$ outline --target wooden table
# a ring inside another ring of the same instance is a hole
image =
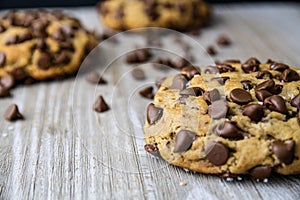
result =
[[[249,179],[232,183],[222,180],[216,176],[197,174],[172,166],[161,160],[153,158],[144,152],[143,132],[142,130],[145,108],[150,101],[141,98],[137,93],[139,88],[153,84],[154,78],[171,72],[160,72],[147,65],[139,66],[147,71],[147,81],[134,81],[130,75],[131,67],[124,64],[124,55],[109,64],[112,58],[120,55],[117,49],[123,47],[128,50],[138,44],[143,44],[144,38],[127,33],[117,36],[119,43],[108,42],[101,45],[99,62],[96,68],[100,71],[107,69],[103,75],[109,80],[109,85],[97,87],[86,82],[83,76],[59,82],[44,83],[19,87],[13,90],[13,98],[0,100],[0,114],[12,102],[17,103],[27,120],[10,123],[2,119],[0,125],[0,199],[207,199],[300,199],[300,176],[273,176],[267,183],[257,183]],[[202,31],[200,36],[191,37],[204,47],[215,43],[215,38],[223,32],[233,40],[232,46],[225,48],[217,48],[218,54],[214,59],[238,58],[244,60],[251,56],[255,56],[264,61],[270,58],[300,67],[300,27],[300,4],[243,4],[239,5],[219,5],[215,7],[216,18],[213,26]],[[65,10],[81,19],[88,28],[95,28],[98,32],[102,30],[95,11],[91,8],[77,8]],[[100,114],[93,113],[91,107],[97,94],[103,94],[112,109],[108,112]],[[199,46],[191,49],[196,58],[195,63],[201,65],[212,61]],[[163,40],[163,49],[173,51],[177,48],[180,54],[184,53],[174,41],[173,36],[166,35]],[[183,182],[188,184],[183,187]]]

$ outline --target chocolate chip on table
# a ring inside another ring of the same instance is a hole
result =
[[[233,89],[230,93],[230,97],[232,101],[238,104],[242,104],[240,105],[246,104],[252,101],[252,97],[250,93],[245,90],[240,88],[235,88],[237,89]]]
[[[281,73],[280,79],[285,82],[297,81],[300,80],[300,78],[299,74],[295,71],[291,69],[285,69],[282,74]]]
[[[145,73],[142,69],[136,68],[134,68],[131,72],[132,75],[134,79],[139,80],[144,80],[146,78]]]
[[[213,46],[208,46],[206,49],[207,54],[209,54],[210,56],[214,56],[218,53],[217,52]]]
[[[185,60],[187,59],[181,58],[180,59],[174,62],[173,63],[174,68],[179,69],[181,69],[185,67],[190,65],[189,61]]]
[[[232,123],[227,121],[225,122],[220,124],[215,128],[215,132],[220,136],[224,138],[235,139],[243,139],[243,136],[236,126]]]
[[[176,75],[173,80],[172,85],[171,84],[170,89],[175,89],[184,90],[186,87],[187,81],[185,77],[183,75],[179,74],[180,75]]]
[[[13,76],[9,75],[5,76],[4,76],[0,78],[0,85],[4,86],[5,88],[10,89],[15,85],[15,80]]]
[[[253,121],[258,122],[263,118],[264,114],[264,106],[257,104],[249,104],[243,107],[243,112],[241,113],[245,116],[247,116]]]
[[[150,99],[153,99],[154,95],[153,92],[153,88],[154,87],[150,86],[148,87],[147,87],[139,91],[139,94],[143,97]]]
[[[144,149],[149,153],[154,156],[159,157],[160,157],[160,153],[158,149],[158,148],[151,144],[146,144],[145,146],[144,144]]]
[[[264,104],[269,110],[277,112],[284,114],[288,114],[288,111],[284,100],[281,96],[275,95],[271,95],[273,96],[268,97],[264,100]]]
[[[241,65],[243,71],[246,73],[250,73],[254,72],[259,71],[259,65],[257,64],[252,64],[244,63],[243,65],[242,63],[242,67]]]
[[[48,67],[50,67],[52,63],[52,59],[50,54],[45,52],[41,52],[37,62],[38,67],[41,69],[46,70],[50,68]]]
[[[220,142],[211,142],[205,149],[206,158],[213,164],[217,166],[220,166],[226,163],[229,157],[229,152],[228,147],[227,147],[223,144]]]
[[[275,63],[271,63],[270,65],[270,69],[273,70],[282,72],[287,69],[289,68],[289,66],[285,64],[281,63],[273,62]]]
[[[148,61],[151,57],[152,56],[149,50],[150,49],[137,49],[137,50],[130,52],[126,57],[126,62],[129,64],[136,63],[140,63]]]
[[[239,64],[242,62],[240,60],[234,59],[229,59],[225,60],[221,63],[228,64]]]
[[[176,153],[187,151],[191,146],[196,137],[196,134],[194,132],[187,130],[182,130],[178,132],[175,137],[175,146],[173,152]]]
[[[260,166],[257,166],[253,168],[249,171],[249,173],[253,179],[260,181],[262,181],[267,178],[270,177],[270,176],[272,172],[272,168],[268,165],[264,165]]]
[[[269,77],[267,78],[271,79],[273,78],[273,76],[269,71],[265,70],[263,71],[259,71],[256,76],[257,79],[261,79]]]
[[[169,67],[174,68],[173,63],[170,59],[166,58],[162,59],[163,58],[159,58],[151,62],[153,63],[153,67],[154,67],[158,69],[162,69],[164,70],[169,68],[166,68],[166,66]]]
[[[4,86],[0,84],[0,98],[7,97],[11,96],[10,95],[10,93],[9,89]]]
[[[193,96],[201,96],[204,92],[204,90],[202,88],[198,87],[190,87],[192,88],[188,88],[180,91],[180,95]]]
[[[214,119],[216,119],[225,118],[229,108],[228,109],[228,105],[226,101],[222,99],[215,101],[213,101],[209,107],[208,112],[209,116]]]
[[[193,66],[186,66],[188,67],[184,67],[181,72],[182,73],[186,76],[188,80],[190,80],[196,75],[200,75],[200,70]]]
[[[6,61],[6,57],[5,53],[0,51],[0,67],[4,66]]]
[[[273,94],[266,90],[255,90],[256,97],[259,101],[263,101],[268,97],[272,96]]]
[[[162,116],[163,114],[163,109],[155,106],[152,102],[151,104],[148,105],[147,110],[147,122],[151,125],[155,124]]]
[[[11,104],[6,110],[4,114],[4,118],[9,121],[15,121],[21,119],[21,120],[25,118],[23,116],[19,111],[18,106],[15,104]]]
[[[106,84],[107,82],[102,76],[101,77],[97,71],[92,71],[88,73],[85,78],[87,81],[93,84]]]
[[[290,164],[293,162],[295,150],[295,141],[292,140],[282,141],[277,140],[272,143],[272,150],[278,159],[285,164]]]
[[[224,85],[226,81],[230,79],[230,77],[225,76],[223,77],[215,77],[211,78],[211,81],[217,81],[220,85]]]
[[[227,46],[231,45],[231,41],[229,37],[225,35],[219,35],[216,41],[216,43],[220,46]]]
[[[253,86],[250,80],[242,80],[241,83],[242,84],[244,89],[246,90],[250,90],[254,87]]]
[[[104,112],[110,109],[103,97],[104,96],[99,95],[101,96],[98,96],[98,97],[93,105],[93,110],[99,113]]]
[[[228,64],[219,64],[221,65],[217,65],[217,69],[218,68],[220,73],[231,72],[235,71],[235,68]]]
[[[300,109],[300,93],[294,97],[291,101],[291,106],[296,107],[298,109]]]

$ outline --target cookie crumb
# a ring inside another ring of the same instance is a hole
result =
[[[180,184],[180,186],[186,186],[187,184],[187,182],[183,181],[181,181]]]

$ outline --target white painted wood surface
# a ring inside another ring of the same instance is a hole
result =
[[[0,100],[0,114],[12,102],[17,103],[27,120],[10,123],[0,119],[0,199],[204,199],[208,200],[215,199],[300,199],[300,176],[276,176],[270,179],[268,184],[255,182],[249,179],[240,182],[228,183],[216,176],[197,174],[174,167],[145,153],[143,149],[143,134],[142,130],[145,108],[149,101],[143,99],[137,94],[138,88],[153,84],[154,78],[165,75],[147,65],[138,66],[148,71],[147,80],[142,82],[133,80],[130,74],[131,67],[123,63],[124,55],[107,67],[104,76],[109,80],[109,85],[96,87],[87,83],[83,76],[59,82],[42,83],[29,86],[19,87],[13,91],[13,98]],[[255,56],[264,61],[269,57],[296,66],[300,67],[300,27],[300,6],[296,4],[283,5],[275,4],[259,4],[251,5],[217,6],[215,10],[216,16],[215,25],[202,31],[201,36],[192,38],[204,46],[214,43],[215,38],[221,33],[225,33],[233,39],[233,46],[226,48],[217,48],[219,53],[216,59],[238,58],[244,60],[251,56]],[[97,70],[103,71],[112,58],[120,55],[119,48],[130,50],[137,44],[146,42],[142,37],[127,34],[118,36],[118,40],[123,42],[117,44],[109,43],[103,44],[100,49],[101,56]],[[91,8],[77,8],[66,10],[80,18],[87,27],[101,31],[96,12]],[[112,109],[108,112],[96,115],[91,108],[94,98],[99,94],[103,94]],[[206,64],[211,60],[203,54],[203,50],[192,48],[197,64]],[[185,53],[165,35],[163,48],[181,54]],[[187,182],[186,186],[179,185],[182,181]]]

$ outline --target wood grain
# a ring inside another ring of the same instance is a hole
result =
[[[82,75],[60,82],[42,83],[29,86],[22,86],[13,90],[13,98],[0,100],[0,114],[12,102],[17,103],[27,120],[11,123],[0,120],[0,199],[207,199],[300,199],[300,176],[275,176],[270,179],[268,184],[255,182],[251,180],[229,183],[216,176],[198,174],[175,167],[169,165],[163,161],[152,157],[146,154],[143,149],[143,130],[144,110],[149,101],[138,96],[137,92],[139,88],[153,84],[155,77],[167,74],[158,71],[147,65],[138,66],[147,70],[147,79],[141,83],[131,78],[130,72],[132,68],[123,63],[124,56],[117,59],[107,67],[112,58],[120,55],[117,49],[124,45],[134,49],[136,44],[145,43],[145,38],[129,35],[123,35],[117,38],[122,42],[117,45],[109,43],[103,45],[104,51],[100,52],[101,57],[96,69],[103,72],[106,68],[104,75],[110,82],[107,86],[94,86],[87,83]],[[283,5],[279,4],[270,5],[263,4],[245,5],[215,6],[215,25],[202,31],[201,35],[193,38],[204,47],[213,43],[220,32],[229,35],[233,41],[233,46],[226,48],[217,48],[219,53],[216,59],[238,58],[244,60],[252,56],[256,56],[262,61],[272,58],[296,66],[300,67],[300,43],[299,36],[300,6],[296,4]],[[65,10],[81,19],[86,26],[100,32],[104,29],[99,24],[96,12],[91,8],[78,8]],[[91,108],[95,98],[99,94],[103,95],[113,110],[100,114],[94,113]],[[163,48],[172,51],[179,47],[169,41],[166,35]],[[201,65],[205,55],[197,56],[202,49],[192,49],[197,60],[195,62]],[[187,182],[186,186],[179,185],[182,181]]]

